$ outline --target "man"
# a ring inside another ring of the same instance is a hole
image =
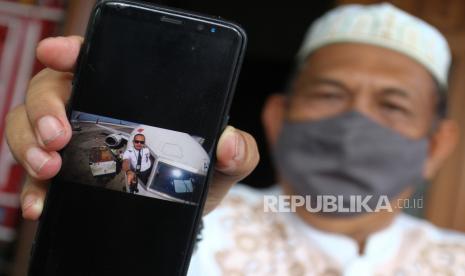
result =
[[[274,95],[268,99],[263,114],[263,120],[280,177],[280,186],[267,191],[257,191],[237,185],[215,211],[205,217],[204,239],[200,242],[191,263],[190,275],[398,275],[458,274],[464,266],[465,252],[465,241],[462,235],[441,231],[426,222],[401,214],[395,203],[411,194],[413,186],[425,178],[431,178],[453,149],[457,138],[457,127],[455,123],[443,117],[450,53],[444,38],[431,26],[387,4],[368,6],[343,6],[325,15],[312,26],[299,54],[299,67],[288,92],[284,95]],[[341,205],[335,210],[318,209],[312,202],[309,207],[299,204],[294,212],[265,211],[268,198],[281,196],[316,196],[323,195],[340,200]],[[228,133],[223,133],[217,153],[221,163],[216,167],[233,175],[244,171],[244,160],[248,160],[257,154],[246,138],[235,146],[244,142],[247,150],[235,152],[238,159],[232,158],[228,161],[224,154],[238,148],[226,146],[226,141],[232,142]],[[34,192],[42,191],[37,181],[26,186],[23,198],[23,215],[33,219],[41,210],[41,197],[36,197],[35,204],[31,205],[29,196]],[[26,144],[14,139],[20,135],[28,137],[25,133],[11,127],[8,133],[12,149],[19,161],[27,167],[28,154],[23,154]],[[17,110],[10,117],[10,124],[31,120],[34,125],[38,107],[31,104],[26,110]],[[37,166],[32,177],[45,179],[53,174],[47,170],[59,167],[48,160],[37,175]],[[215,181],[209,195],[208,210],[213,210],[211,200],[221,198],[219,181]],[[353,203],[352,196],[363,197],[363,202]],[[346,212],[351,205],[365,207]],[[44,47],[43,43],[38,50],[39,58]],[[235,137],[243,140],[245,133]],[[232,160],[242,160],[232,165]],[[377,202],[384,202],[381,209]],[[35,95],[31,87],[29,93]]]
[[[190,275],[461,275],[465,273],[465,239],[463,235],[442,231],[427,222],[402,214],[398,203],[407,200],[415,186],[432,177],[453,149],[457,138],[457,125],[444,117],[450,53],[446,40],[435,28],[389,4],[367,6],[353,5],[339,7],[324,15],[311,26],[298,55],[298,69],[285,95],[272,95],[266,103],[263,114],[263,121],[278,171],[280,186],[266,191],[256,191],[243,187],[235,187],[216,210],[204,218],[203,241],[199,243],[190,268]],[[325,198],[333,201],[324,203]]]
[[[128,147],[123,155],[123,163],[122,168],[126,175],[127,184],[129,185],[129,193],[138,193],[138,178],[145,184],[147,184],[147,181],[150,174],[151,162],[150,157],[150,153],[149,149],[145,147],[145,137],[141,132],[133,136],[133,147]]]

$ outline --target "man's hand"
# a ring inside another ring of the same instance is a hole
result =
[[[131,185],[133,180],[135,176],[134,172],[133,172],[129,170],[129,171],[126,172],[127,181],[128,185]]]
[[[18,106],[9,113],[6,122],[6,134],[8,143],[13,154],[18,162],[24,167],[28,174],[26,182],[21,195],[23,217],[29,219],[37,219],[41,213],[49,179],[57,174],[61,166],[61,158],[57,151],[63,148],[71,139],[72,131],[65,110],[65,104],[70,96],[72,75],[83,39],[79,36],[50,38],[40,41],[36,51],[37,57],[47,68],[38,73],[30,82],[27,93],[25,104]],[[250,134],[228,126],[220,138],[216,152],[217,156],[217,161],[204,213],[208,213],[218,205],[232,185],[245,177],[254,169],[258,162],[259,156],[255,140]]]

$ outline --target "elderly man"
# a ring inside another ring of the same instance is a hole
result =
[[[337,8],[324,15],[311,26],[298,55],[298,69],[286,94],[271,96],[265,105],[263,119],[279,176],[280,186],[262,192],[239,186],[234,188],[219,207],[205,218],[204,240],[200,243],[191,264],[191,275],[456,275],[465,273],[465,239],[463,235],[443,231],[426,222],[401,213],[399,203],[410,196],[415,186],[432,177],[454,147],[457,137],[457,125],[444,117],[450,53],[446,40],[435,28],[389,4],[379,4],[368,6],[350,5]],[[328,198],[335,204],[324,204]]]
[[[311,27],[300,52],[298,69],[287,94],[269,97],[262,116],[280,178],[280,186],[262,192],[236,185],[215,211],[205,217],[203,239],[198,245],[191,263],[190,275],[410,275],[463,273],[465,254],[465,238],[461,235],[443,231],[423,221],[401,214],[395,202],[409,197],[414,186],[424,179],[431,178],[453,149],[457,138],[457,125],[444,117],[450,52],[444,37],[434,28],[388,4],[369,6],[342,6],[323,16]],[[26,218],[37,218],[41,211],[44,191],[42,181],[53,176],[60,167],[59,158],[55,151],[67,143],[71,132],[64,116],[63,100],[70,82],[66,74],[46,71],[33,78],[25,107],[19,107],[9,116],[8,139],[13,152],[30,174],[29,181],[23,192],[23,213]],[[256,164],[258,156],[253,139],[245,133],[228,127],[221,137],[217,151],[218,164],[206,207],[208,212],[213,209],[232,183],[245,176]],[[72,69],[77,53],[77,38],[48,39],[39,45],[38,58],[53,70],[66,71]],[[329,198],[337,203],[336,208],[323,208],[321,203],[308,196]],[[287,204],[289,211],[278,204],[283,197],[300,199]],[[51,87],[55,88],[44,92],[43,87]],[[302,198],[311,202],[302,205]],[[55,55],[48,54],[53,49]]]

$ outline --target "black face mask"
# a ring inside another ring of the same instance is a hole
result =
[[[406,188],[420,183],[423,179],[423,168],[428,152],[428,140],[424,138],[415,140],[406,137],[386,127],[382,126],[359,112],[351,111],[338,116],[316,121],[296,122],[285,122],[274,150],[274,159],[280,173],[297,195],[314,197],[320,195],[343,196],[343,207],[350,207],[350,196],[373,196],[367,205],[374,209],[381,195],[386,196],[390,199],[395,198]],[[355,215],[358,213],[341,213],[335,212],[330,215]]]

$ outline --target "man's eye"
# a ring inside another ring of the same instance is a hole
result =
[[[397,112],[401,113],[405,115],[408,115],[409,113],[409,111],[404,107],[400,105],[394,103],[388,102],[383,102],[382,105],[382,107],[386,110],[390,112]]]
[[[333,92],[318,91],[309,94],[311,95],[308,95],[312,98],[322,100],[340,100],[344,99],[344,95],[341,93]]]

